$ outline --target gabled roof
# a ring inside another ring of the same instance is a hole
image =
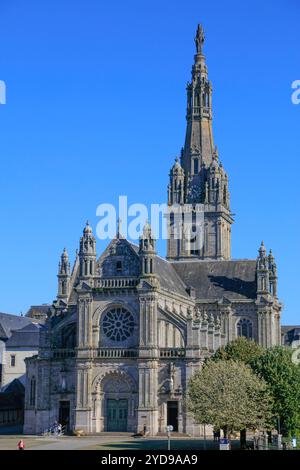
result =
[[[39,345],[39,334],[42,327],[39,323],[32,323],[27,325],[21,329],[17,330],[12,330],[10,338],[6,342],[6,348],[18,348],[22,347],[35,348],[37,349]]]
[[[121,236],[120,237],[116,237],[110,241],[110,242],[100,256],[97,261],[97,264],[100,265],[103,259],[108,255],[112,247],[120,245],[123,245],[128,246],[134,256],[138,256],[138,251],[139,247],[136,245],[130,242],[125,238]]]
[[[211,300],[220,300],[225,297],[231,300],[256,299],[256,260],[240,260],[218,261],[200,261],[179,261],[171,263],[174,268],[182,280],[186,285],[195,288],[196,299]]]
[[[25,326],[32,323],[32,319],[29,318],[11,314],[4,313],[0,313],[0,338],[2,339],[6,339],[10,337],[11,335],[11,331],[13,330],[17,330],[24,327]]]
[[[157,255],[155,257],[155,273],[159,280],[160,284],[162,288],[171,292],[179,294],[184,296],[189,297],[186,290],[186,286],[182,279],[181,279],[171,263],[165,259]],[[138,245],[131,243],[130,244],[137,254],[139,249]]]
[[[189,298],[186,288],[185,284],[176,271],[171,263],[156,255],[155,260],[155,265],[156,273],[159,279],[161,287],[167,290],[184,296]]]
[[[289,332],[292,331],[296,330],[294,331],[300,332],[300,325],[281,325],[281,331],[284,335],[285,334]]]

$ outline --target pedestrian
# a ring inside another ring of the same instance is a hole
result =
[[[18,444],[18,450],[23,450],[25,449],[25,445],[23,440],[21,439]]]

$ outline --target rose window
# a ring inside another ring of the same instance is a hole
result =
[[[130,337],[134,330],[134,320],[133,316],[129,311],[124,308],[114,308],[107,312],[104,316],[102,323],[103,332],[110,340],[115,341],[123,341]]]

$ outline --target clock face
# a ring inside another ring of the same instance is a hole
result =
[[[188,189],[188,197],[190,202],[200,202],[200,198],[201,194],[200,185],[194,181],[195,182],[191,182]]]

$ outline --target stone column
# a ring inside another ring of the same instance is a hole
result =
[[[78,349],[87,349],[92,347],[92,298],[90,294],[84,295],[79,295],[78,306],[77,335],[78,339],[77,345],[78,343]]]
[[[158,364],[156,360],[151,360],[147,361],[141,361],[138,366],[139,372],[139,395],[138,418],[138,432],[143,432],[145,426],[149,435],[156,435],[158,431],[158,380],[157,376],[158,370]]]
[[[183,418],[182,403],[182,399],[179,399],[178,402],[178,431],[179,433],[183,433]]]
[[[221,257],[223,255],[222,250],[222,224],[221,220],[218,220],[217,223],[217,257]]]
[[[75,429],[83,429],[87,433],[92,432],[92,403],[91,382],[92,376],[91,378],[92,369],[91,364],[84,362],[80,361],[77,365],[76,399],[75,427]]]
[[[185,412],[184,421],[185,432],[193,436],[199,436],[201,435],[200,430],[200,425],[196,424],[194,421],[192,414],[190,413],[186,410]],[[202,362],[199,360],[195,361],[187,361],[185,367],[186,369],[185,384],[183,384],[184,388],[184,390],[187,390],[189,381],[193,374],[202,367]]]

